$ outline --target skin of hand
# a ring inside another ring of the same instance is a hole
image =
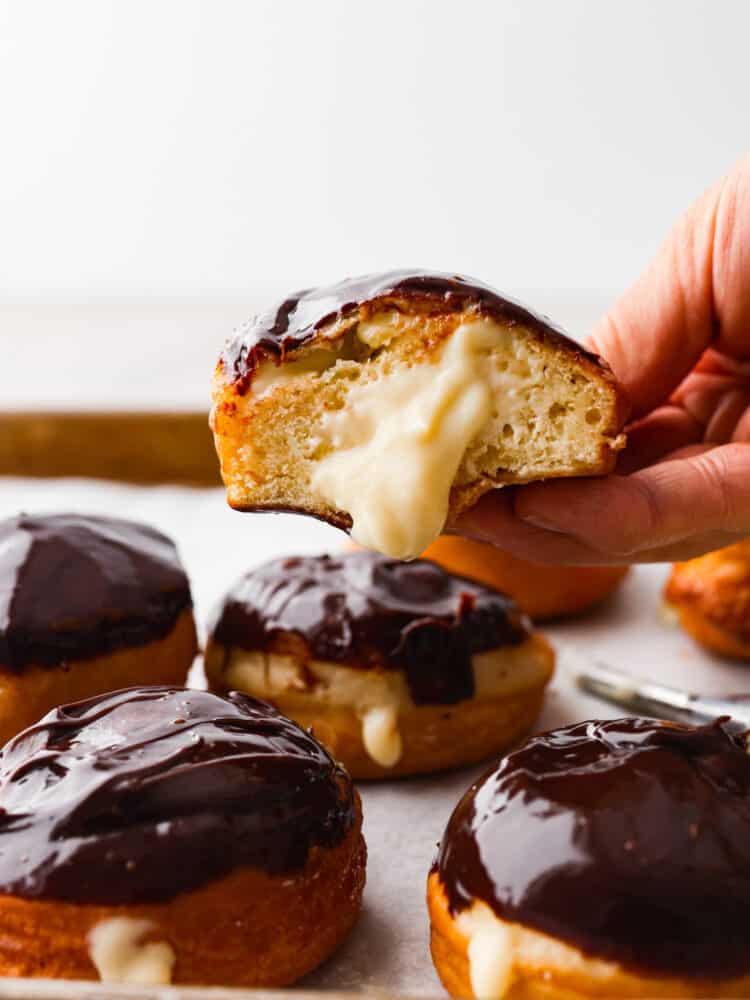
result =
[[[602,321],[587,344],[607,360],[633,403],[626,450],[622,451],[616,474],[599,478],[559,480],[494,491],[458,519],[452,530],[538,563],[607,564],[685,560],[750,536],[750,154],[702,197],[675,226],[648,269]]]

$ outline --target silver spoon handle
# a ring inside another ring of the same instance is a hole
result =
[[[750,697],[710,697],[691,693],[667,686],[636,678],[624,672],[596,663],[575,665],[573,672],[577,684],[582,690],[632,711],[660,718],[697,724],[708,722],[719,716],[730,716],[744,729],[750,729]]]

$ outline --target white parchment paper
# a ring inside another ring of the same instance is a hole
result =
[[[432,778],[361,785],[369,858],[364,913],[354,933],[333,958],[301,983],[299,987],[353,990],[372,988],[413,995],[439,995],[442,991],[430,961],[424,896],[426,877],[444,825],[462,793],[488,765]],[[198,622],[202,628],[212,606],[237,576],[250,566],[279,554],[312,553],[341,548],[345,538],[338,532],[309,519],[282,515],[241,515],[227,509],[221,490],[198,491],[170,488],[139,488],[91,482],[0,479],[0,517],[17,512],[74,510],[132,517],[150,522],[175,537],[191,578]],[[696,647],[680,631],[665,624],[659,614],[660,594],[669,567],[640,567],[631,574],[619,594],[588,618],[544,629],[553,642],[637,675],[716,694],[750,690],[750,669],[714,660]],[[553,683],[537,728],[544,729],[593,717],[611,717],[623,713],[576,691],[562,668]]]

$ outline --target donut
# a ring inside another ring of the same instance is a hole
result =
[[[516,557],[491,545],[459,536],[441,535],[425,551],[422,557],[435,561],[451,572],[477,580],[510,595],[533,620],[545,620],[577,615],[602,601],[617,589],[628,572],[627,566],[569,566],[536,564]]]
[[[405,563],[363,550],[336,555],[276,559],[245,574],[225,596],[210,625],[204,661],[210,689],[221,692],[234,688],[268,700],[304,727],[309,727],[355,778],[384,778],[437,771],[480,760],[518,740],[532,727],[553,669],[554,654],[544,638],[531,632],[529,624],[510,599],[480,584],[448,574],[434,563],[422,560]]]
[[[503,759],[468,790],[449,820],[429,877],[427,891],[433,961],[447,990],[454,997],[571,1000],[579,998],[750,997],[750,765],[745,736],[725,718],[702,727],[628,718],[585,722],[537,736]]]
[[[668,606],[676,610],[681,625],[699,644],[724,657],[746,660],[750,660],[750,539],[673,566],[664,594]]]
[[[182,983],[272,987],[291,983],[330,955],[358,918],[364,882],[366,857],[359,800],[349,777],[313,738],[268,705],[236,692],[227,697],[170,686],[152,686],[109,693],[57,709],[7,743],[0,756],[0,975],[146,983]]]
[[[172,540],[149,526],[126,520],[64,513],[44,515],[21,514],[0,521],[0,745],[58,705],[122,687],[142,683],[183,683],[198,649],[189,583]]]
[[[544,318],[482,284],[461,277],[421,271],[395,271],[356,278],[295,294],[244,325],[226,345],[215,370],[211,422],[229,504],[239,510],[285,510],[309,514],[349,531],[356,542],[395,558],[416,558],[440,532],[447,521],[494,487],[555,477],[600,475],[611,471],[625,438],[621,431],[628,411],[624,396],[605,362],[576,344]]]

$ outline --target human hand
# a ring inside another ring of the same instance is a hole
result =
[[[607,359],[633,404],[627,444],[614,475],[600,478],[558,480],[491,492],[459,519],[453,529],[481,541],[488,541],[520,557],[543,563],[595,564],[684,560],[750,536],[750,154],[726,177],[704,195],[678,223],[646,272],[604,319],[587,345]]]

